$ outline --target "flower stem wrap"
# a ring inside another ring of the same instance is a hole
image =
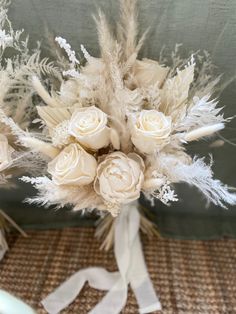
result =
[[[87,281],[91,287],[101,290],[108,290],[106,296],[88,314],[119,314],[125,305],[127,300],[128,284],[130,284],[138,302],[140,314],[150,313],[161,309],[161,305],[155,292],[152,283],[148,274],[143,254],[139,235],[140,215],[137,209],[136,202],[123,207],[120,214],[117,218],[115,224],[115,240],[114,247],[116,260],[119,272],[111,273],[102,268],[91,267],[77,272],[45,299],[41,302],[49,314],[56,314],[72,303]]]

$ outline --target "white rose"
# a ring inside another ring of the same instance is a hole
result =
[[[89,148],[94,149],[99,149],[108,145],[109,144],[110,132],[109,128],[107,126],[107,115],[102,111],[94,106],[89,107],[85,107],[77,109],[73,114],[70,121],[69,126],[69,134],[75,137],[78,141],[80,143]]]
[[[48,165],[48,171],[52,176],[52,180],[58,185],[72,185],[81,186],[90,184],[93,181],[96,174],[97,162],[95,158],[91,155],[86,152],[79,144],[70,144],[61,151]]]
[[[171,131],[171,117],[165,115],[161,112],[154,110],[143,110],[140,112],[132,114],[129,118],[129,123],[131,130],[131,139],[133,143],[139,151],[148,154],[152,153],[156,150],[160,150],[164,146],[169,143],[170,138],[169,138]]]
[[[7,137],[1,134],[0,135],[0,171],[2,171],[6,169],[7,168],[12,165],[12,154],[14,150],[8,143]]]
[[[145,58],[141,60],[136,60],[136,61],[133,67],[134,77],[136,79],[138,87],[146,87],[158,83],[159,88],[160,87],[166,78],[168,73],[169,69],[168,67],[163,67],[156,61],[149,59]]]
[[[143,173],[144,167],[144,163],[142,159],[139,155],[133,153],[128,155],[128,156],[123,153],[119,152],[114,152],[106,157],[104,161],[99,164],[97,170],[97,175],[94,184],[95,191],[104,198],[104,200],[110,203],[116,203],[123,204],[128,203],[139,198],[141,189],[143,183],[144,177]]]

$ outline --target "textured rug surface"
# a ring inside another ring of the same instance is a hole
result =
[[[236,240],[199,241],[164,239],[154,239],[150,241],[144,237],[142,239],[146,261],[151,278],[159,295],[163,308],[162,313],[171,314],[179,313],[196,314],[200,313],[219,314],[225,313],[232,314],[236,313]],[[16,295],[36,309],[38,314],[46,314],[39,302],[45,297],[69,276],[80,269],[90,266],[101,266],[111,271],[116,270],[115,260],[112,252],[106,253],[99,250],[99,242],[94,239],[94,228],[76,228],[53,231],[28,231],[29,238],[23,238],[16,234],[11,235],[8,240],[11,249],[0,264],[0,287]],[[105,294],[86,286],[78,298],[61,314],[84,314],[89,312]],[[134,296],[129,292],[128,302],[122,314],[137,314],[138,310]]]

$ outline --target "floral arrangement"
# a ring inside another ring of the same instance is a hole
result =
[[[28,47],[28,37],[24,37],[23,30],[18,30],[14,31],[7,14],[9,2],[4,0],[0,0],[0,80],[1,84],[0,97],[0,116],[1,120],[0,125],[0,188],[11,188],[15,185],[11,179],[24,172],[37,169],[37,163],[33,162],[32,153],[20,144],[14,131],[16,128],[18,134],[21,128],[27,128],[30,124],[33,107],[31,96],[28,90],[20,84],[19,77],[22,77],[25,72],[25,66],[31,56]],[[0,261],[9,247],[8,246],[5,237],[5,233],[7,229],[7,223],[9,223],[19,230],[25,237],[26,235],[12,220],[9,216],[0,209]],[[11,58],[6,56],[11,54]]]
[[[40,193],[31,201],[45,205],[56,205],[60,207],[68,204],[73,206],[74,210],[91,209],[107,211],[116,217],[122,210],[122,206],[139,198],[141,192],[152,202],[156,199],[168,204],[179,200],[172,187],[173,183],[184,182],[197,187],[209,201],[217,205],[235,204],[236,196],[228,191],[228,187],[212,177],[211,162],[207,164],[203,159],[189,156],[186,151],[187,143],[211,136],[225,127],[223,126],[229,119],[224,118],[221,108],[217,108],[217,101],[211,97],[220,78],[211,78],[203,71],[195,78],[196,58],[192,55],[181,68],[176,66],[171,68],[150,59],[137,60],[138,53],[144,40],[145,34],[137,41],[136,12],[134,8],[134,1],[122,1],[122,14],[116,39],[110,30],[104,15],[100,12],[96,20],[101,52],[101,58],[93,57],[81,46],[86,61],[85,65],[80,64],[69,44],[60,37],[55,38],[57,42],[66,52],[69,59],[69,69],[61,70],[63,78],[59,90],[51,83],[49,92],[38,76],[32,76],[32,86],[43,102],[37,109],[41,124],[41,132],[27,133],[18,135],[24,145],[46,156],[46,176],[33,178],[23,177],[24,181],[33,183]]]
[[[11,86],[17,85],[17,106],[12,105],[13,94],[8,94],[14,114],[4,108],[1,112],[1,120],[5,128],[9,129],[15,137],[14,144],[20,146],[19,150],[14,150],[7,136],[1,131],[0,144],[3,149],[0,152],[0,167],[1,173],[14,164],[11,154],[23,150],[35,160],[30,163],[37,175],[21,177],[23,181],[33,184],[38,191],[38,195],[28,201],[46,206],[55,205],[59,208],[69,204],[75,210],[91,211],[96,210],[101,216],[101,222],[97,231],[97,236],[105,236],[104,248],[108,249],[114,244],[119,273],[112,274],[100,269],[89,269],[74,275],[54,293],[42,302],[49,313],[57,313],[72,302],[73,297],[67,295],[70,289],[75,296],[87,279],[93,287],[110,291],[103,300],[91,313],[119,313],[124,305],[124,301],[127,295],[127,286],[130,282],[139,303],[141,313],[146,313],[160,309],[160,304],[154,290],[146,269],[138,232],[139,228],[147,233],[155,227],[138,208],[137,201],[142,193],[153,204],[156,198],[165,204],[178,201],[173,184],[180,182],[185,182],[198,188],[209,202],[225,207],[236,203],[236,194],[230,192],[230,188],[213,177],[212,160],[207,164],[203,158],[191,157],[186,151],[188,143],[212,136],[221,130],[230,119],[224,117],[215,97],[219,78],[211,75],[213,67],[207,54],[202,58],[193,53],[188,60],[181,59],[176,50],[172,57],[172,65],[166,65],[166,60],[161,56],[158,61],[137,58],[147,33],[138,38],[136,0],[120,0],[121,13],[116,32],[112,32],[104,15],[100,10],[95,20],[97,27],[101,55],[98,59],[90,55],[82,44],[81,49],[85,62],[80,60],[65,39],[56,36],[58,61],[52,63],[39,57],[40,47],[30,58],[25,41],[23,46],[25,50],[20,49],[22,61],[17,57],[14,62],[9,60],[5,69],[0,72],[5,82],[10,76],[6,91],[12,90]],[[9,42],[14,48],[19,42],[19,33],[0,31],[1,48]],[[22,117],[18,115],[23,112],[18,103],[33,110],[32,102],[37,110],[38,117],[33,121],[31,113]],[[149,294],[142,293],[148,289]],[[63,55],[63,49],[68,59]]]

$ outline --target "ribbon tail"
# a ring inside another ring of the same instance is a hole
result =
[[[120,273],[120,279],[112,288],[102,300],[99,304],[97,304],[93,310],[88,314],[118,314],[122,310],[126,303],[127,299],[128,285],[127,276],[128,270],[130,266],[130,253],[131,255],[130,246],[130,234],[133,235],[135,228],[130,229],[129,220],[130,215],[129,211],[131,206],[125,206],[122,210],[120,214],[116,219],[115,224],[115,229],[114,248],[117,265]],[[136,225],[140,223],[137,221]]]
[[[129,277],[131,286],[136,298],[139,305],[139,310],[140,314],[144,314],[149,313],[156,311],[161,311],[161,305],[159,300],[157,296],[151,280],[148,273],[145,262],[141,245],[139,234],[138,233],[136,239],[134,243],[133,249],[135,253],[133,252],[130,272]]]
[[[120,278],[117,282],[101,301],[88,313],[91,314],[119,314],[125,305],[127,300],[127,292],[128,288],[127,284],[123,282],[122,278]]]
[[[144,314],[149,313],[156,311],[161,310],[161,305],[159,300],[157,296],[150,278],[147,269],[142,248],[141,242],[139,234],[139,230],[136,229],[136,233],[131,248],[131,258],[129,272],[129,276],[128,274],[130,284],[138,302],[139,306],[139,310],[140,314]],[[133,212],[131,221],[137,220],[137,215],[140,215],[136,207]]]
[[[161,305],[157,296],[156,295],[153,285],[148,274],[143,253],[139,235],[140,219],[140,215],[137,209],[137,204],[132,204],[132,205],[125,207],[116,221],[115,230],[115,254],[118,267],[121,275],[120,284],[118,282],[104,298],[89,314],[98,314],[102,313],[107,314],[115,314],[120,313],[126,303],[127,298],[128,284],[130,283],[136,297],[140,310],[139,309],[140,314],[144,314],[156,311],[161,309]]]
[[[61,285],[52,293],[48,296],[41,302],[45,309],[49,314],[57,314],[73,302],[83,287],[86,281],[88,281],[89,285],[95,289],[106,290],[110,290],[115,284],[119,280],[120,276],[118,272],[111,273],[102,268],[95,267],[93,268],[88,268],[77,272]]]

